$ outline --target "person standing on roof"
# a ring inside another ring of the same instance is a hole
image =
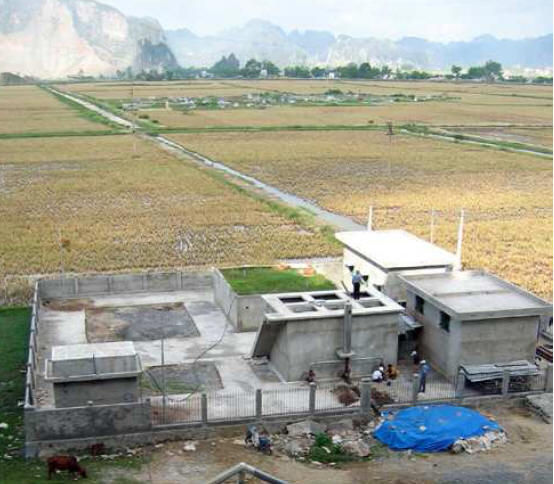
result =
[[[360,299],[360,286],[362,282],[363,279],[361,275],[359,270],[356,270],[353,275],[352,278],[353,294],[353,298],[356,300]]]
[[[419,370],[419,377],[420,381],[419,392],[425,392],[426,388],[426,379],[427,375],[430,371],[430,367],[427,363],[426,360],[421,360]]]

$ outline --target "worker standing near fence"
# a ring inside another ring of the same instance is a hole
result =
[[[426,360],[421,360],[420,364],[419,373],[419,379],[420,383],[419,388],[419,392],[425,392],[426,388],[426,379],[428,374],[430,370],[430,366],[427,364]]]

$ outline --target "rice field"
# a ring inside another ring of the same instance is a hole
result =
[[[467,214],[464,265],[469,268],[486,268],[551,300],[552,288],[552,161],[529,155],[510,153],[463,144],[395,134],[392,140],[381,131],[341,131],[311,132],[289,131],[285,132],[239,132],[172,134],[171,138],[188,148],[220,161],[271,184],[315,202],[327,209],[351,216],[361,222],[365,222],[369,205],[375,205],[375,224],[377,228],[403,227],[425,237],[430,235],[431,209],[437,210],[435,241],[451,250],[455,250],[456,230],[459,209],[464,208]]]
[[[482,105],[471,105],[455,102],[431,102],[377,104],[373,106],[274,106],[263,108],[213,110],[196,110],[185,112],[176,110],[156,109],[141,110],[139,114],[146,114],[152,119],[157,119],[162,127],[178,128],[241,127],[290,126],[360,125],[383,124],[389,122],[397,124],[453,125],[457,126],[504,125],[548,125],[552,119],[552,106],[535,106],[519,105],[516,109],[512,106],[498,105],[487,106],[485,110]]]
[[[244,87],[240,84],[222,81],[175,81],[173,82],[117,82],[64,84],[57,87],[68,92],[87,95],[102,100],[116,100],[136,98],[194,97],[217,96],[239,96],[253,92],[258,92],[258,89],[249,86]]]
[[[148,141],[136,139],[136,153],[132,136],[120,136],[14,139],[0,141],[0,265],[2,276],[13,274],[55,273],[63,269],[68,272],[115,271],[131,269],[206,266],[214,264],[267,263],[281,257],[319,256],[337,252],[337,248],[321,234],[298,224],[270,207],[264,202],[246,195],[224,181],[209,174],[195,164],[175,158]]]
[[[513,128],[491,127],[486,127],[478,128],[473,127],[469,128],[455,128],[448,131],[474,135],[481,137],[503,141],[512,141],[539,146],[552,149],[553,141],[553,133],[552,128],[531,128],[527,127]]]
[[[94,131],[105,130],[106,126],[81,117],[78,112],[60,101],[53,95],[35,86],[0,86],[0,134],[29,134],[74,131]]]

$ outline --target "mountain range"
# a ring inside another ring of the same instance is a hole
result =
[[[406,37],[397,41],[369,37],[365,38],[356,38],[345,35],[336,36],[329,32],[309,30],[302,32],[295,30],[288,34],[278,26],[263,20],[253,19],[241,27],[233,28],[211,36],[197,36],[186,28],[166,32],[168,43],[175,54],[179,63],[184,66],[211,66],[224,55],[234,53],[243,63],[250,58],[267,59],[282,67],[296,64],[329,66],[334,67],[352,62],[357,63],[368,62],[373,65],[387,65],[400,68],[442,70],[447,69],[453,64],[466,66],[483,64],[492,58],[507,67],[516,67],[540,69],[552,67],[553,52],[552,45],[552,34],[534,38],[518,40],[498,39],[490,35],[483,35],[470,41],[443,43],[412,37]]]
[[[39,78],[61,78],[77,75],[97,76],[104,75],[110,76],[131,67],[134,72],[142,71],[172,69],[178,66],[209,67],[223,56],[233,53],[244,63],[249,59],[270,60],[282,68],[289,65],[326,66],[333,67],[351,62],[414,69],[445,70],[455,63],[464,67],[482,64],[491,58],[502,63],[504,67],[515,67],[552,70],[552,35],[520,40],[497,39],[487,34],[466,42],[439,43],[411,37],[396,41],[373,38],[357,38],[313,30],[285,32],[282,28],[267,21],[254,19],[242,26],[228,29],[216,35],[198,36],[187,29],[166,31],[156,19],[126,16],[116,9],[93,0],[0,0],[0,71]]]
[[[81,73],[87,75],[113,74],[117,71],[131,67],[136,70],[177,67],[176,59],[165,43],[165,33],[156,19],[127,17],[116,9],[92,0],[0,0],[0,70],[41,78],[60,78]]]

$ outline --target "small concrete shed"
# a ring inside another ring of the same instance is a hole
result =
[[[457,256],[404,230],[382,230],[380,231],[356,231],[340,232],[336,234],[336,238],[344,245],[344,255],[343,282],[348,290],[352,290],[351,280],[352,270],[360,270],[361,274],[369,277],[369,282],[385,294],[398,302],[404,302],[406,297],[404,287],[398,275],[410,275],[442,273],[453,270],[457,261]]]
[[[53,384],[55,403],[56,408],[78,407],[87,405],[90,401],[97,405],[103,405],[128,402],[135,402],[139,400],[138,378],[141,373],[141,367],[139,358],[131,341],[57,346],[52,348],[52,358],[46,361],[45,380]]]
[[[353,374],[369,374],[382,361],[395,364],[397,360],[399,321],[403,308],[372,287],[369,293],[359,300],[353,300],[345,291],[325,291],[266,295],[262,296],[268,307],[264,320],[258,330],[252,353],[253,358],[267,357],[274,368],[285,381],[299,381],[304,379],[309,369],[314,369],[318,378],[335,377],[344,369],[346,358],[350,362]]]
[[[400,276],[407,289],[407,312],[424,325],[419,337],[420,354],[431,362],[440,371],[451,378],[457,374],[461,365],[483,365],[509,363],[520,360],[534,363],[540,317],[553,311],[551,304],[516,286],[493,275],[480,271],[461,271],[440,274],[407,276]]]

